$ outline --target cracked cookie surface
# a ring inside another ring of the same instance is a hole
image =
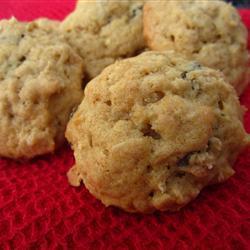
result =
[[[0,132],[0,155],[13,158],[29,158],[46,153],[53,152],[55,148],[63,143],[64,139],[64,132],[72,109],[79,104],[82,98],[83,92],[81,88],[83,73],[83,64],[81,59],[64,40],[60,39],[54,29],[58,23],[44,19],[28,23],[19,22],[14,19],[0,21]]]
[[[149,1],[145,4],[143,12],[144,35],[146,44],[153,50],[163,51],[167,49],[176,51],[186,56],[187,59],[196,60],[205,66],[220,70],[224,73],[227,81],[234,86],[239,95],[241,94],[249,81],[249,56],[247,50],[247,31],[236,9],[232,6],[222,1],[201,1],[197,0],[177,1],[168,0],[170,1]]]
[[[82,181],[91,193],[106,205],[114,205],[131,212],[151,212],[155,210],[177,210],[197,196],[202,188],[209,184],[225,181],[234,173],[232,166],[238,153],[246,143],[247,139],[242,123],[243,110],[239,103],[235,90],[224,79],[219,71],[202,67],[198,63],[185,60],[174,52],[146,52],[136,57],[120,61],[108,67],[87,85],[83,101],[67,126],[66,137],[71,144],[74,151],[76,163],[68,173],[69,182],[77,187]]]
[[[107,66],[111,64],[116,60],[122,58],[132,56],[144,47],[142,27],[142,13],[143,1],[136,1],[132,0],[118,1],[107,0],[103,1],[97,0],[92,1],[78,1],[78,3],[75,11],[70,14],[63,22],[61,26],[61,30],[65,35],[71,45],[76,49],[79,54],[83,58],[88,76],[91,79],[97,75]]]

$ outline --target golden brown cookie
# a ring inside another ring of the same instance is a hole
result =
[[[0,156],[15,158],[29,158],[54,151],[57,146],[61,145],[64,140],[64,132],[71,112],[81,101],[83,93],[81,86],[83,75],[83,64],[81,59],[65,41],[59,39],[57,34],[53,29],[53,21],[41,20],[29,23],[23,23],[19,22],[14,19],[0,21],[0,132]]]
[[[143,1],[126,0],[122,1],[102,0],[94,0],[92,1],[78,1],[78,3],[75,11],[73,12],[62,22],[61,29],[66,36],[69,42],[77,51],[84,61],[87,73],[89,78],[92,78],[98,75],[106,66],[111,64],[117,59],[131,56],[135,54],[144,47],[142,28],[142,13]]]
[[[224,81],[223,75],[218,71],[204,67],[193,61],[187,61],[173,51],[166,52],[146,52],[136,57],[120,61],[108,67],[87,85],[84,99],[68,124],[66,132],[66,137],[71,144],[74,151],[76,163],[68,173],[69,182],[75,186],[79,186],[82,180],[91,193],[103,202],[106,206],[113,205],[120,207],[129,212],[151,212],[155,210],[178,210],[198,195],[202,188],[210,184],[224,181],[234,174],[232,166],[239,152],[246,143],[247,139],[242,123],[243,108],[241,107],[234,89]]]
[[[167,1],[149,1],[145,4],[143,13],[144,31],[145,40],[149,48],[160,51],[167,50],[174,50],[186,56],[187,59],[195,60],[208,67],[221,70],[225,75],[227,81],[234,86],[239,95],[241,94],[248,83],[249,79],[249,56],[247,50],[247,31],[243,24],[237,11],[233,6],[222,1],[194,0],[178,1],[169,0]]]

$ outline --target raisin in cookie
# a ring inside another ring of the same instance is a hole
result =
[[[153,50],[163,51],[167,49],[174,50],[184,55],[189,59],[193,59],[208,67],[221,70],[224,74],[228,82],[233,85],[240,95],[248,83],[249,79],[249,56],[247,52],[247,32],[236,9],[232,6],[222,1],[200,1],[196,0],[178,1],[170,1],[150,1],[145,4],[143,16],[144,28],[144,34],[147,45]]]
[[[82,181],[92,194],[99,199],[106,205],[114,205],[131,212],[151,212],[155,210],[177,210],[196,197],[205,185],[224,181],[234,174],[232,165],[242,147],[246,144],[248,139],[242,124],[243,109],[240,105],[235,91],[224,79],[219,71],[203,67],[195,62],[185,60],[174,52],[146,52],[136,57],[120,61],[108,67],[97,77],[90,82],[85,90],[85,97],[67,127],[66,137],[73,146],[76,163],[68,173],[69,182],[77,187]]]
[[[73,108],[80,103],[83,93],[81,86],[83,74],[83,64],[82,60],[65,41],[59,39],[53,28],[55,25],[47,20],[41,20],[29,23],[23,23],[19,22],[14,19],[2,20],[0,23],[0,130],[0,156],[15,158],[29,158],[46,153],[51,152],[64,141],[64,133],[66,125]]]
[[[115,60],[133,55],[143,48],[142,13],[143,1],[125,0],[126,1],[98,0],[91,1],[78,1],[76,10],[72,13],[62,22],[61,29],[67,38],[69,42],[77,51],[84,61],[87,73],[89,78],[92,78],[99,74],[106,66],[112,64]]]

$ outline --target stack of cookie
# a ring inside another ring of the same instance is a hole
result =
[[[64,142],[64,132],[72,146],[76,160],[75,164],[68,173],[69,182],[77,187],[82,181],[90,192],[106,205],[114,205],[131,212],[151,212],[155,210],[178,210],[197,196],[203,187],[227,180],[234,172],[232,166],[240,150],[249,143],[249,138],[244,129],[242,122],[244,108],[240,106],[237,94],[241,94],[248,83],[249,69],[249,56],[247,50],[247,32],[237,12],[232,6],[221,1],[139,1],[103,1],[79,1],[74,12],[61,22],[42,19],[27,23],[21,23],[13,19],[0,21],[0,59],[1,63],[0,104],[0,155],[13,158],[29,158],[53,151]]]

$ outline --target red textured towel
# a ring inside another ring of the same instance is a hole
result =
[[[70,187],[67,182],[66,173],[74,161],[71,150],[66,145],[54,155],[50,155],[33,160],[28,163],[18,163],[11,160],[0,159],[0,249],[136,249],[244,249],[250,249],[250,148],[246,149],[239,157],[235,166],[236,174],[226,183],[206,188],[195,201],[177,213],[157,213],[150,215],[143,215],[129,214],[115,208],[105,208],[101,203],[91,196],[84,187],[76,188]],[[44,16],[56,19],[61,19],[74,8],[75,3],[70,0],[0,0],[0,18],[8,18],[13,15],[22,20],[31,20],[35,18]],[[250,85],[241,98],[241,103],[250,109]],[[246,25],[250,28],[250,10],[241,10],[242,17]],[[250,112],[247,112],[245,118],[245,127],[250,133]]]

